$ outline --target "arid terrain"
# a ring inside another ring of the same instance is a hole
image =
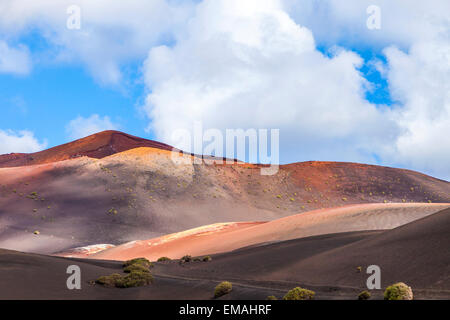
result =
[[[264,299],[269,295],[281,296],[290,288],[300,285],[316,290],[318,299],[353,299],[364,287],[367,276],[364,270],[368,265],[375,264],[381,266],[383,287],[399,280],[413,286],[416,298],[450,298],[450,183],[414,171],[363,164],[313,161],[282,165],[275,175],[260,175],[261,165],[236,162],[223,164],[198,161],[202,157],[191,155],[187,157],[198,160],[180,164],[171,159],[180,152],[164,144],[135,137],[115,131],[106,131],[67,144],[33,154],[12,154],[0,156],[0,249],[0,287],[9,286],[15,289],[0,292],[0,299],[210,299],[216,284],[223,280],[233,281],[235,289],[225,299]],[[211,262],[193,262],[181,265],[176,260],[156,263],[152,271],[156,280],[148,287],[121,289],[106,288],[89,283],[100,276],[120,271],[121,261],[144,256],[153,262],[162,256],[178,259],[185,255],[199,256],[212,255]],[[65,282],[67,276],[65,270],[69,264],[79,264],[83,273],[82,290],[67,290]],[[383,291],[376,291],[373,298],[380,298]],[[358,266],[362,267],[362,272],[355,272]]]
[[[124,289],[106,288],[91,282],[100,276],[121,271],[122,263],[115,261],[72,259],[0,250],[0,286],[11,288],[0,292],[0,299],[212,299],[214,287],[225,279],[233,283],[233,291],[220,299],[265,299],[269,294],[281,298],[291,287],[300,286],[315,290],[317,299],[356,299],[358,293],[365,289],[366,275],[364,271],[368,265],[378,264],[382,271],[382,288],[394,282],[403,281],[414,287],[415,299],[448,299],[450,292],[449,270],[450,262],[450,253],[446,246],[450,240],[450,208],[391,230],[349,232],[302,238],[242,249],[212,256],[212,262],[191,262],[180,265],[178,261],[156,262],[152,270],[155,280],[151,286]],[[64,270],[73,263],[81,267],[83,279],[81,290],[68,290],[65,285],[67,276]],[[382,299],[382,290],[372,290],[373,299]],[[357,271],[362,266],[362,272]]]
[[[127,260],[136,257],[144,257],[152,261],[164,256],[174,259],[179,259],[187,254],[195,256],[226,252],[245,247],[319,235],[370,230],[388,230],[432,214],[449,207],[449,204],[386,204],[353,205],[329,209],[321,209],[290,216],[266,222],[257,222],[217,224],[205,226],[148,240],[134,241],[90,254],[76,254],[76,252],[67,252],[59,255],[70,257],[89,257],[95,259],[118,260]]]

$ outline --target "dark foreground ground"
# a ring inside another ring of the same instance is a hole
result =
[[[412,287],[416,299],[450,299],[450,208],[427,217],[388,231],[371,231],[333,234],[293,240],[246,248],[223,254],[214,255],[212,262],[192,262],[181,265],[176,261],[156,263],[152,271],[155,277],[154,283],[146,287],[122,289],[101,287],[89,283],[100,276],[122,271],[121,262],[72,259],[0,250],[0,299],[212,299],[214,288],[219,282],[226,280],[233,283],[233,291],[221,299],[265,299],[269,294],[281,298],[290,288],[301,286],[316,291],[316,299],[356,299],[357,294],[365,288],[366,279],[369,275],[365,273],[367,266],[374,264],[381,267],[382,290],[371,290],[373,299],[381,299],[384,287],[395,282],[403,281]],[[68,290],[66,286],[66,268],[71,264],[79,265],[82,273],[82,290]],[[358,272],[357,267],[362,267],[362,272]]]

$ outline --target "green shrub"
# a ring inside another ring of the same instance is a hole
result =
[[[97,279],[96,283],[109,287],[125,288],[143,286],[148,285],[153,282],[153,277],[148,270],[142,271],[135,270],[129,273],[124,276],[118,273],[112,274],[108,276],[102,276]]]
[[[187,255],[183,256],[180,260],[180,264],[185,263],[187,263],[192,261],[192,257],[190,255]]]
[[[123,267],[127,267],[131,265],[139,265],[143,266],[147,268],[149,268],[153,267],[152,263],[148,260],[145,258],[136,258],[124,262]]]
[[[171,259],[167,257],[161,257],[159,258],[158,258],[157,262],[162,262],[171,261]]]
[[[358,299],[359,300],[366,300],[370,299],[371,295],[370,292],[369,292],[365,290],[363,291],[360,293],[359,292]]]
[[[108,209],[108,213],[111,214],[117,215],[118,213],[118,211],[116,209],[112,208],[109,210]]]
[[[214,297],[217,298],[229,293],[232,291],[232,285],[230,282],[226,281],[225,281],[223,282],[222,282],[215,287],[214,293]]]
[[[309,290],[298,287],[296,287],[288,292],[283,298],[283,300],[310,300],[314,299],[315,293],[314,291]]]
[[[117,273],[106,276],[99,277],[96,281],[96,283],[109,287],[127,288],[132,287],[142,286],[150,284],[153,280],[152,276],[149,269],[153,266],[150,261],[145,258],[137,258],[124,262],[123,267],[123,271],[128,274],[122,275]]]
[[[135,287],[148,285],[153,282],[153,278],[149,271],[145,271],[147,272],[139,271],[134,271],[119,279],[116,283],[116,287],[123,288]]]
[[[95,282],[98,284],[105,285],[103,286],[110,287],[115,287],[118,281],[122,281],[120,280],[124,277],[123,276],[117,273],[115,273],[108,276],[102,276],[98,278]]]
[[[204,262],[208,262],[212,261],[212,260],[211,256],[206,256],[202,258],[203,263]]]
[[[129,273],[137,271],[144,272],[150,272],[149,267],[147,267],[141,264],[132,264],[127,266],[122,270],[126,273]]]
[[[278,300],[275,296],[271,295],[272,296],[269,296],[265,299],[268,300]]]
[[[413,300],[413,293],[411,287],[407,286],[404,282],[399,282],[387,287],[384,293],[384,299],[387,300]]]

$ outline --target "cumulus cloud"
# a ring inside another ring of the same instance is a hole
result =
[[[407,4],[389,1],[358,1],[346,2],[330,0],[321,2],[305,0],[298,6],[291,1],[264,1],[218,1],[204,1],[197,6],[194,16],[179,34],[175,45],[152,48],[144,65],[146,83],[150,91],[144,108],[151,120],[150,127],[159,139],[173,144],[172,132],[178,128],[191,129],[194,121],[202,121],[205,128],[280,128],[282,162],[306,160],[343,160],[396,165],[430,173],[445,178],[450,177],[448,165],[449,151],[447,133],[449,127],[449,52],[448,48],[449,20],[445,16],[448,1],[437,1],[433,6],[417,1]],[[390,47],[383,51],[388,63],[369,61],[386,78],[395,103],[390,107],[370,104],[365,98],[365,91],[372,87],[358,70],[364,61],[356,53],[337,46],[327,56],[317,51],[317,42],[333,44],[340,43],[362,47],[370,45],[375,51]],[[373,32],[366,28],[366,7],[376,3],[382,8],[382,32]]]
[[[7,73],[12,74],[25,75],[29,73],[32,67],[31,57],[30,56],[29,51],[25,46],[21,45],[14,47],[9,46],[5,41],[0,40],[0,73]]]
[[[43,0],[37,1],[5,0],[0,2],[0,37],[14,39],[35,29],[52,45],[51,52],[56,54],[55,61],[82,63],[100,83],[119,84],[123,79],[121,67],[130,62],[145,61],[143,68],[145,83],[149,92],[144,109],[151,121],[149,127],[159,139],[172,144],[171,133],[178,128],[190,129],[196,120],[203,121],[204,128],[281,128],[281,158],[283,162],[317,159],[358,161],[401,166],[449,178],[448,160],[449,96],[449,74],[450,4],[449,0],[436,0],[431,3],[418,0],[401,1],[383,0],[310,0],[182,1],[160,0],[149,1],[131,0],[124,5],[121,0]],[[369,103],[365,98],[365,92],[377,84],[368,83],[358,69],[365,61],[348,48],[364,50],[385,55],[386,62],[379,60],[368,62],[387,79],[394,103],[390,108]],[[24,46],[12,46],[0,41],[0,71],[26,74],[31,68],[28,51]],[[92,131],[67,128],[71,137],[79,137],[107,128],[115,128],[109,118],[94,117],[75,119],[73,128],[83,128],[83,123],[92,118]],[[81,7],[81,30],[66,29],[67,9],[71,4]],[[378,5],[381,9],[381,30],[369,30],[366,26],[368,5]],[[335,48],[326,55],[317,50],[318,46]]]
[[[388,77],[391,93],[399,105],[395,117],[402,131],[394,143],[383,155],[386,160],[441,176],[446,178],[450,178],[450,90],[450,42],[448,38],[424,42],[420,42],[412,46],[408,54],[394,47],[387,48],[385,52],[389,65]]]
[[[192,4],[188,1],[154,0],[150,1],[130,0],[125,3],[120,0],[39,0],[34,1],[22,0],[2,0],[0,4],[0,33],[18,36],[25,34],[31,30],[37,30],[52,45],[51,54],[56,53],[55,61],[61,61],[83,63],[94,77],[100,82],[106,84],[117,84],[122,80],[121,65],[136,59],[143,59],[150,48],[158,42],[172,41],[172,31],[177,29],[189,16]],[[79,6],[81,13],[81,29],[70,29],[66,27],[69,16],[67,9],[73,5]]]
[[[328,0],[318,2],[314,0],[293,1],[285,0],[284,3],[294,20],[309,27],[318,41],[326,44],[343,43],[354,47],[367,48],[376,51],[381,50],[387,60],[386,65],[376,61],[371,62],[388,81],[390,93],[394,101],[392,116],[398,128],[398,133],[393,140],[382,148],[373,148],[384,164],[401,166],[421,171],[450,180],[450,168],[448,164],[450,157],[450,138],[448,134],[450,126],[450,53],[450,1],[438,0],[428,3],[419,0],[403,1],[375,0],[348,1]],[[375,31],[367,29],[365,9],[374,4],[381,8],[381,29]]]
[[[205,1],[198,6],[194,17],[174,47],[160,46],[152,49],[145,63],[146,82],[151,89],[145,109],[152,121],[151,126],[159,139],[171,143],[172,132],[177,129],[191,129],[194,121],[202,121],[205,128],[281,128],[281,161],[309,159],[348,160],[373,162],[372,150],[390,141],[396,132],[395,124],[390,120],[388,111],[368,103],[363,96],[367,82],[358,70],[363,61],[357,54],[343,49],[336,50],[330,58],[316,50],[314,38],[310,30],[295,23],[284,10],[280,1],[246,1],[244,6],[241,1],[219,1]]]
[[[46,142],[40,142],[35,138],[33,133],[29,131],[25,130],[17,132],[10,130],[0,130],[0,154],[13,153],[28,153],[40,151],[46,148],[47,144]]]
[[[68,135],[71,139],[77,139],[82,138],[101,131],[108,130],[117,130],[119,127],[119,125],[112,122],[108,116],[101,117],[97,114],[94,114],[86,118],[80,116],[70,121],[66,127],[66,131]]]
[[[417,42],[428,40],[438,29],[447,28],[449,23],[450,2],[446,0],[436,0],[429,2],[418,0],[355,0],[351,1],[331,0],[283,0],[284,7],[294,21],[311,29],[318,42],[331,45],[339,43],[361,48],[375,48],[380,49],[393,44],[403,48],[407,48]],[[368,15],[365,9],[374,4],[380,8],[381,18],[381,30],[369,30],[366,26]]]

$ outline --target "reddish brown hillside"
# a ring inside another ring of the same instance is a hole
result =
[[[151,147],[166,150],[172,150],[171,146],[158,142],[137,137],[117,131],[110,130],[97,133],[81,139],[39,152],[27,154],[21,153],[15,153],[0,155],[0,167],[13,167],[30,165],[41,164],[70,159],[85,156],[99,159],[113,154],[140,147]]]
[[[191,163],[177,163],[172,157],[169,146],[114,131],[105,131],[58,147],[14,159],[11,155],[0,157],[0,248],[47,253],[94,244],[120,244],[138,239],[149,239],[205,225],[223,222],[268,221],[316,209],[338,207],[345,205],[369,203],[450,203],[450,183],[414,171],[353,163],[319,162],[306,162],[282,165],[275,175],[261,175],[261,165],[242,163],[218,165]]]

